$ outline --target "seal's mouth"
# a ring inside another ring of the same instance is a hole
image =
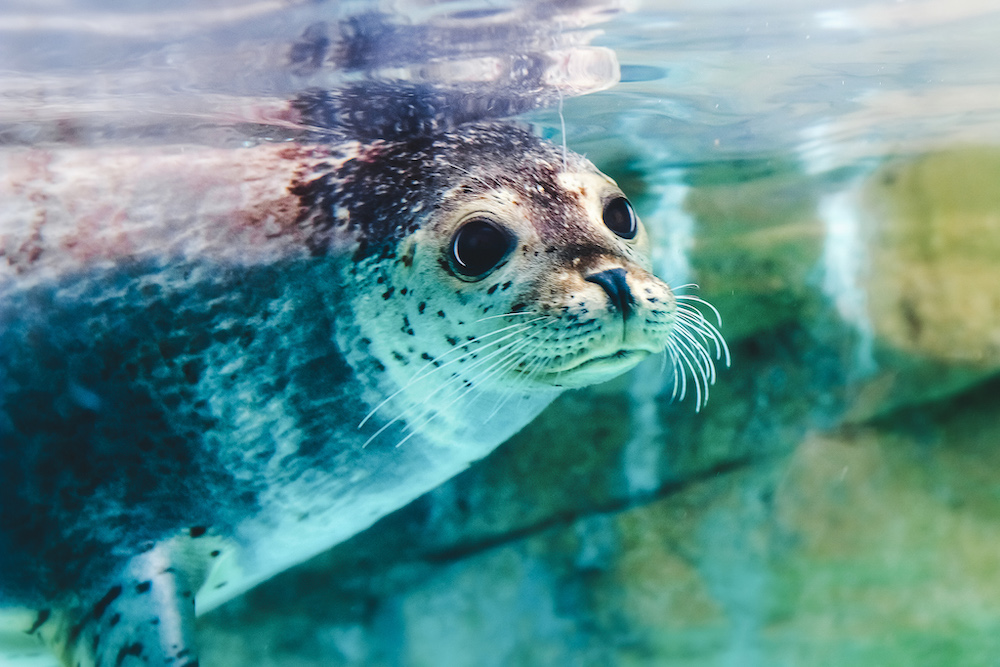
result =
[[[589,357],[567,366],[560,368],[550,368],[539,374],[542,378],[553,386],[560,387],[581,387],[606,381],[631,369],[650,354],[648,350],[631,348],[633,349],[621,349],[609,354]]]

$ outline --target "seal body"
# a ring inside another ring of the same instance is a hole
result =
[[[511,124],[472,124],[454,131],[397,141],[265,144],[236,150],[199,148],[12,151],[3,155],[5,178],[0,205],[0,604],[22,632],[55,649],[66,665],[197,664],[192,628],[194,616],[354,534],[465,468],[517,432],[565,388],[606,380],[670,345],[679,317],[671,289],[650,274],[646,233],[616,185],[579,155],[567,154]]]

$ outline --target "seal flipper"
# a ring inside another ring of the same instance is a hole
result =
[[[61,631],[53,639],[58,654],[65,664],[71,667],[127,667],[142,665],[169,665],[173,667],[197,667],[198,661],[194,645],[194,593],[184,572],[170,561],[168,548],[163,544],[132,558],[116,580],[89,606],[80,606],[76,613],[65,612]]]

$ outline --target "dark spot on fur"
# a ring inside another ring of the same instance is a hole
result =
[[[182,366],[182,371],[186,380],[190,384],[195,384],[199,381],[203,368],[203,363],[199,360],[195,359],[190,361],[189,361]]]
[[[143,644],[139,642],[136,642],[127,646],[123,646],[119,651],[115,663],[116,667],[121,667],[126,657],[130,656],[137,657],[141,656],[143,649]]]
[[[513,305],[511,310],[513,311],[511,312],[522,312],[526,307],[528,305],[522,302]]]
[[[207,527],[203,526],[195,526],[189,529],[189,533],[192,538],[198,538],[204,535],[207,531]]]
[[[504,291],[508,289],[512,284],[512,281],[507,281],[502,285],[501,290]]]
[[[446,316],[443,310],[439,310],[438,312],[437,310],[437,315],[442,318],[445,318]]]
[[[157,343],[158,349],[163,359],[168,361],[173,359],[183,352],[184,346],[184,340],[180,337],[173,337],[175,338],[162,339]]]
[[[426,307],[426,303],[421,301],[418,305],[418,312],[419,314],[423,314]]]
[[[108,607],[122,592],[122,585],[116,585],[110,589],[106,595],[95,605],[92,611],[92,615],[93,619],[98,620],[103,616]]]
[[[140,594],[149,592],[151,588],[151,581],[146,581],[140,583],[136,585],[136,592]]]
[[[26,634],[31,635],[35,633],[51,616],[51,609],[43,609],[38,612],[38,614],[32,626],[27,632]]]
[[[151,625],[155,626],[160,624],[160,618],[158,617],[154,617],[154,618],[150,620],[150,625]]]
[[[218,550],[214,550],[210,552],[210,556],[213,558],[217,557],[219,556],[221,552]]]
[[[121,615],[118,613],[114,613],[109,619],[108,623],[109,627],[113,627],[119,623],[121,619]]]
[[[385,276],[379,276],[376,281],[378,285],[379,284],[383,284],[385,281]]]
[[[395,360],[405,365],[408,365],[408,362],[407,358],[397,351],[393,350],[392,354]]]
[[[400,293],[400,294],[405,296],[408,292],[409,291],[407,287],[401,288]]]
[[[390,299],[392,296],[394,292],[394,288],[390,287],[387,291],[382,294],[382,298],[386,300]]]
[[[453,346],[457,345],[458,341],[458,339],[454,337],[449,336],[447,337],[446,338],[447,342],[452,346]]]
[[[498,288],[499,287],[499,283],[492,285],[487,291],[487,295],[492,295]]]

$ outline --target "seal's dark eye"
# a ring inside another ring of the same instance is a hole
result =
[[[477,218],[468,222],[458,229],[452,240],[451,251],[454,267],[461,274],[470,277],[478,277],[494,269],[507,254],[512,244],[510,235],[493,222],[482,218]]]
[[[617,235],[625,239],[631,239],[636,236],[638,229],[637,219],[630,203],[623,197],[617,197],[609,202],[605,207],[603,213],[603,220],[607,227]]]

